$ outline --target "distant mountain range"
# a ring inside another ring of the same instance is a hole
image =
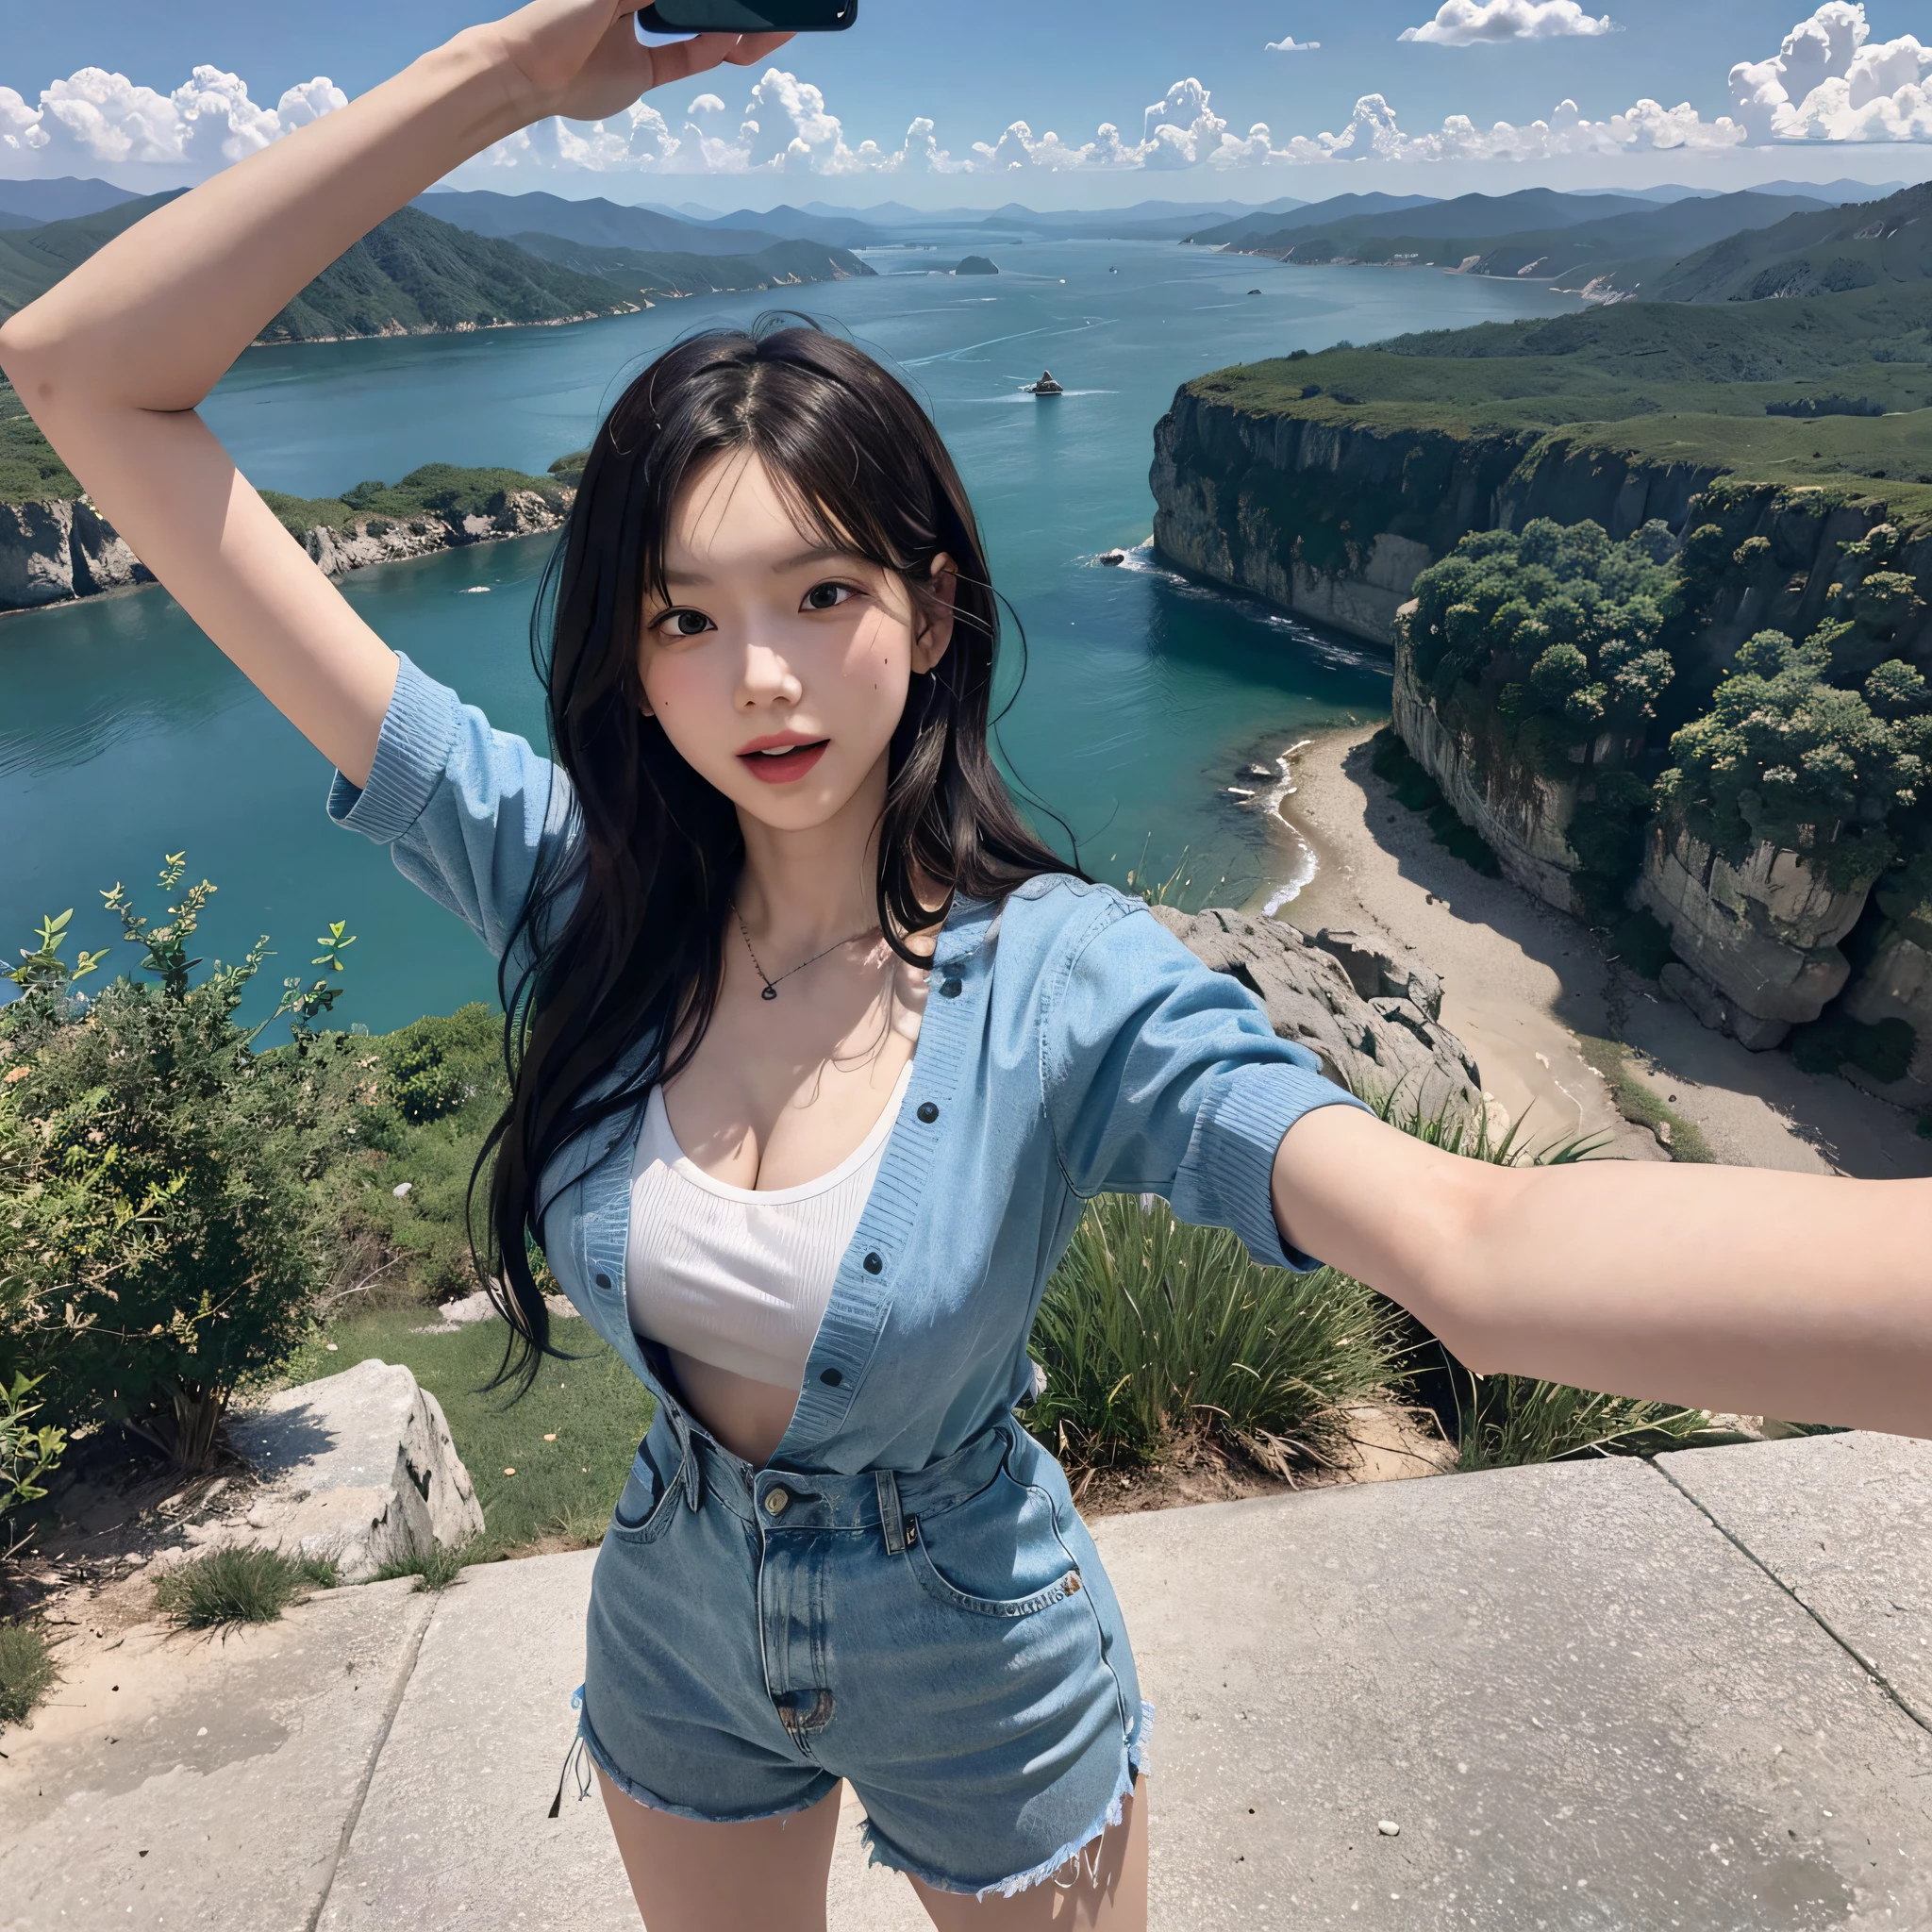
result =
[[[1695,302],[1752,302],[1925,281],[1932,271],[1932,186],[1924,183],[1875,202],[1794,214],[1779,222],[1725,237],[1667,267],[1642,291],[1655,299]]]
[[[539,232],[525,237],[534,246],[470,231],[408,207],[372,230],[311,283],[259,333],[258,342],[273,343],[562,322],[625,312],[659,297],[781,286],[874,274],[856,256],[818,244],[773,242],[763,250],[719,257],[576,246],[575,251]],[[184,190],[125,201],[100,212],[0,233],[0,318],[32,301],[123,230]],[[578,206],[545,196],[560,209]]]

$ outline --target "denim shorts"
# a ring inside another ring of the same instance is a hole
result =
[[[865,1807],[871,1858],[952,1893],[1017,1892],[1063,1870],[1113,1822],[1141,1771],[1148,1722],[1116,1600],[1056,1459],[1007,1416],[957,1454],[916,1474],[808,1474],[754,1467],[726,1451],[681,1412],[662,1405],[633,1463],[595,1563],[588,1619],[586,1677],[574,1698],[582,1749],[619,1789],[648,1807],[700,1821],[742,1822],[805,1810],[848,1779]]]

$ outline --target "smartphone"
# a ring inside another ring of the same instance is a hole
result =
[[[799,32],[845,30],[854,25],[858,0],[659,0],[638,10],[637,25],[640,29],[658,33],[747,32],[776,31]]]

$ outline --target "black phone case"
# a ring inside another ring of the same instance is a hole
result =
[[[842,31],[856,24],[858,0],[824,0],[824,5],[837,7],[840,17],[797,26],[781,18],[771,22],[768,30],[810,31]],[[665,19],[658,5],[654,4],[639,8],[638,21],[648,31],[670,34],[726,30],[734,29]],[[774,0],[769,10],[781,16],[799,5],[799,0]],[[685,4],[701,12],[706,9],[706,0],[685,0]],[[741,0],[750,10],[766,11],[758,0]],[[680,10],[678,0],[669,0],[672,12]],[[741,26],[738,31],[757,31]]]

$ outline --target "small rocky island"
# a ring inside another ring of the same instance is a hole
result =
[[[957,275],[997,275],[1002,272],[991,258],[976,255],[965,257],[953,272]]]
[[[1062,395],[1064,391],[1063,386],[1054,378],[1050,371],[1044,371],[1037,382],[1025,386],[1024,392],[1040,397],[1051,397]]]

